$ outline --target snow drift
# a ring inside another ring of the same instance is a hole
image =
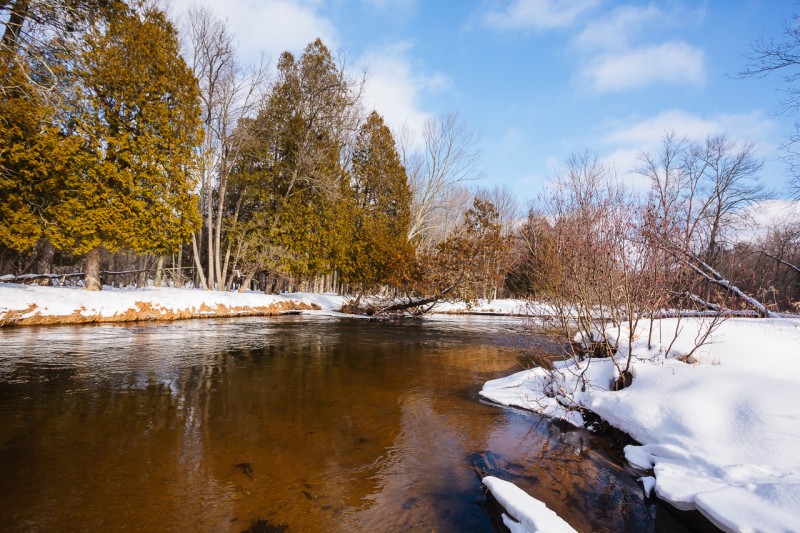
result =
[[[632,386],[614,393],[610,385],[618,373],[611,359],[588,359],[577,363],[569,361],[556,364],[552,372],[539,367],[486,383],[480,395],[497,403],[525,408],[553,417],[560,417],[580,427],[585,422],[575,407],[586,407],[642,444],[624,449],[629,463],[654,473],[656,494],[681,509],[698,509],[722,529],[744,531],[793,531],[800,523],[800,378],[800,321],[788,319],[727,319],[711,332],[710,341],[693,353],[694,365],[677,359],[694,347],[696,338],[709,326],[705,319],[657,320],[653,345],[647,345],[649,323],[642,321],[635,333]],[[619,349],[617,360],[627,359],[627,349]]]

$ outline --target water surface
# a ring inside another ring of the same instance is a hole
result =
[[[514,482],[558,512],[580,531],[681,530],[673,515],[653,501],[644,501],[640,487],[607,443],[583,431],[560,429],[533,415],[480,402],[478,391],[484,382],[525,366],[526,326],[520,319],[461,318],[390,323],[311,317],[285,317],[0,329],[0,531],[234,531],[285,525],[288,531],[492,531],[496,515],[483,493],[477,471],[492,473]]]

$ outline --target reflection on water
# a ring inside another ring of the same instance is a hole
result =
[[[643,501],[640,487],[621,467],[593,450],[603,446],[581,431],[563,432],[532,415],[480,403],[477,392],[483,382],[520,368],[522,322],[511,319],[460,318],[425,322],[386,323],[301,317],[286,317],[0,330],[0,531],[90,530],[181,531],[244,531],[259,519],[288,526],[288,531],[485,531],[493,529],[475,466],[515,482],[559,512],[579,530],[654,530],[670,522],[669,514]]]

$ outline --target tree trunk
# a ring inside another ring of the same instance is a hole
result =
[[[182,288],[183,284],[182,265],[182,251],[183,245],[181,245],[178,250],[177,263],[177,268],[175,263],[173,266],[175,269],[173,281],[173,285],[178,288]]]
[[[162,282],[163,267],[164,261],[164,256],[161,254],[158,258],[157,263],[154,284],[156,287],[160,287]]]
[[[214,245],[213,202],[213,193],[211,183],[210,171],[208,169],[208,161],[206,161],[206,201],[207,205],[206,222],[208,233],[207,237],[208,253],[207,285],[210,290],[214,290],[218,287],[216,285],[215,263],[214,259],[215,255]]]
[[[148,265],[148,255],[146,252],[138,259],[139,266],[138,270],[142,271],[138,274],[137,287],[142,287],[142,288],[147,286],[148,272],[147,273]]]
[[[255,274],[255,272],[248,272],[241,286],[239,287],[238,292],[242,293],[248,290]]]
[[[112,252],[109,263],[109,269],[115,272],[122,270],[117,267],[117,262],[118,252]],[[119,281],[119,275],[114,275],[116,276],[112,276],[109,283],[112,287],[117,288],[121,286],[121,284]]]
[[[764,318],[769,317],[770,313],[763,304],[756,299],[747,295],[736,286],[722,276],[715,270],[707,264],[695,257],[695,261],[701,266],[694,264],[691,261],[687,261],[688,266],[709,282],[727,290],[754,308],[760,317]]]
[[[196,234],[192,234],[192,245],[193,255],[197,271],[198,277],[199,275],[200,283],[203,289],[208,290],[209,288],[205,277],[203,271],[202,264],[198,249],[197,244]]]
[[[6,23],[6,27],[2,39],[2,47],[13,53],[18,45],[18,38],[27,16],[30,0],[18,0],[11,9],[9,19]]]
[[[221,239],[223,212],[222,206],[224,205],[227,181],[227,173],[225,169],[227,162],[223,160],[220,171],[218,193],[218,209],[214,231],[214,246],[215,266],[217,277],[217,284],[219,289],[222,289],[225,283],[225,276],[226,272],[222,269],[221,260]]]
[[[99,271],[100,271],[100,247],[97,246],[90,251],[85,258],[84,275],[84,289],[91,291],[98,291],[102,290]]]
[[[51,242],[45,237],[41,237],[39,244],[39,252],[37,256],[35,272],[39,274],[52,274],[52,263],[55,251],[55,249]],[[50,285],[50,279],[44,277],[39,284],[42,285]]]
[[[272,281],[270,285],[270,293],[273,294],[279,294],[280,292],[280,286],[282,283],[282,278],[276,274],[272,276]]]

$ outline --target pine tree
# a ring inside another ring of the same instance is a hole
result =
[[[176,30],[160,10],[148,8],[140,12],[124,9],[114,12],[105,26],[87,34],[85,48],[75,69],[77,105],[73,108],[69,128],[81,141],[81,150],[76,160],[78,171],[70,174],[65,181],[65,197],[48,211],[48,218],[55,222],[47,231],[54,244],[75,254],[86,254],[86,289],[100,289],[97,273],[101,246],[111,251],[122,248],[164,254],[186,241],[199,223],[196,199],[192,193],[194,160],[193,149],[201,140],[199,94],[196,80],[180,55]]]

